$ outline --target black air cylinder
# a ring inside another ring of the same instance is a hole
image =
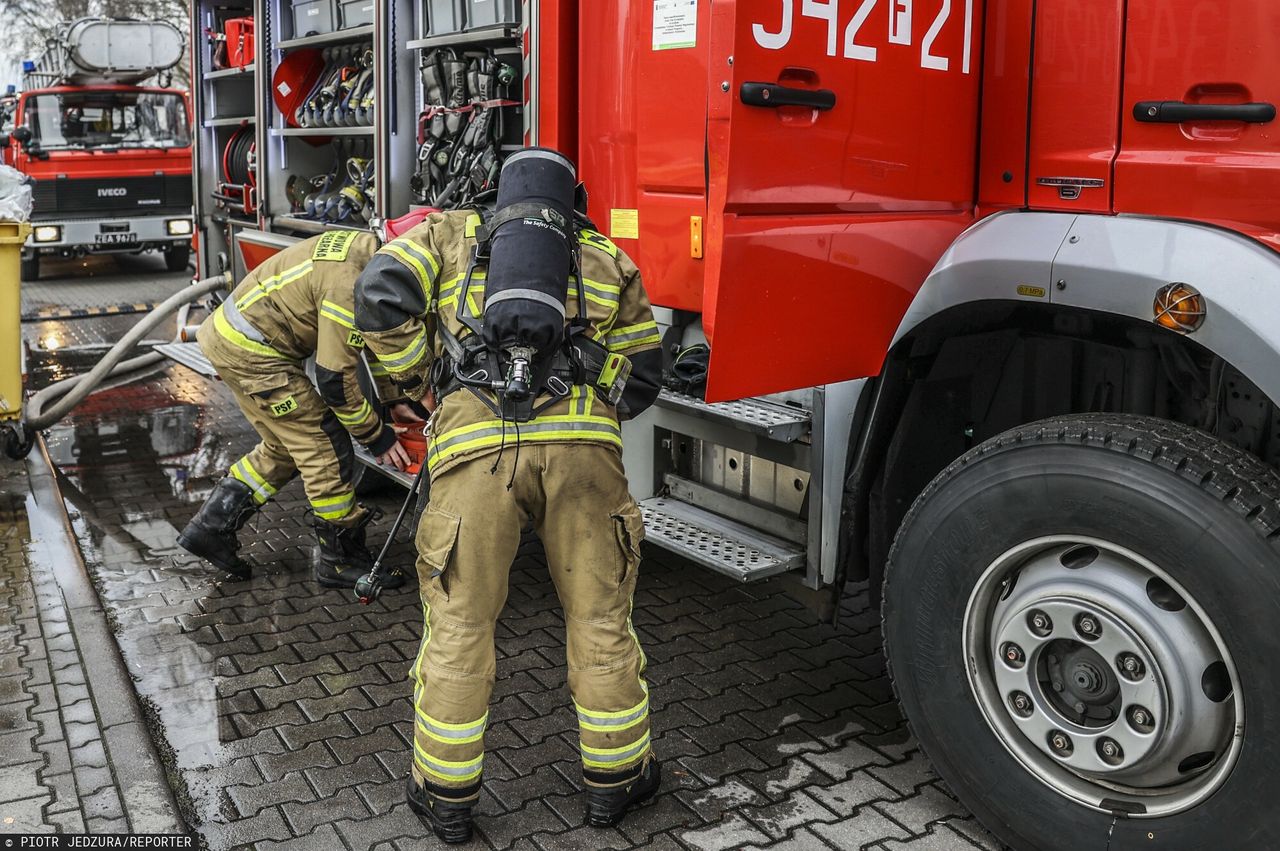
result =
[[[493,237],[485,287],[483,334],[486,345],[500,353],[515,346],[532,348],[540,361],[555,353],[562,340],[565,323],[565,305],[572,261],[570,245],[576,178],[574,165],[557,151],[531,147],[511,155],[503,165],[499,181],[497,216],[514,205],[521,205],[521,215],[498,225]]]

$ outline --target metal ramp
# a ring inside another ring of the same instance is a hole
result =
[[[640,502],[646,529],[646,539],[691,561],[744,582],[758,580],[803,567],[806,557],[805,550],[797,545],[764,534],[748,526],[670,497],[653,497]]]
[[[155,345],[153,350],[190,369],[206,377],[217,378],[216,371],[196,342],[175,342]]]

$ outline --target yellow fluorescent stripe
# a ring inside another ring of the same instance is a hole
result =
[[[596,732],[608,733],[624,731],[633,727],[647,720],[649,716],[647,712],[631,720],[622,724],[616,725],[606,725],[596,724],[579,719],[579,727],[584,730]]]
[[[257,283],[257,289],[251,291],[236,302],[236,307],[242,310],[252,305],[265,296],[302,277],[312,270],[313,264],[311,260],[307,260],[272,277]]]
[[[285,355],[266,345],[250,339],[231,326],[220,309],[214,312],[214,328],[228,341],[241,348],[254,353],[269,357],[287,360],[292,360]]]
[[[325,498],[318,500],[311,501],[312,508],[322,508],[354,501],[355,496],[353,491],[340,496]]]
[[[540,433],[536,435],[521,435],[521,442],[573,441],[584,440],[610,443],[622,447],[622,440],[620,435],[595,432],[565,431]],[[476,440],[456,445],[430,458],[428,464],[429,469],[458,454],[487,446],[500,446],[499,438],[481,438]]]
[[[346,414],[336,411],[335,413],[340,422],[346,425],[353,425],[363,422],[372,412],[371,405],[366,399],[354,414]]]
[[[323,301],[320,313],[336,322],[344,327],[355,330],[354,318],[353,314],[328,301]]]
[[[625,752],[632,752],[643,745],[648,744],[651,738],[651,731],[646,731],[641,737],[625,745],[611,748],[595,748],[585,745],[580,745],[581,751],[597,756],[607,757],[610,756],[616,756]]]
[[[396,242],[390,242],[382,249],[388,252],[413,272],[418,279],[423,292],[429,298],[431,283],[435,276],[435,272],[428,272],[427,269],[419,259]]]
[[[408,346],[401,350],[391,353],[380,355],[379,360],[389,369],[396,371],[402,371],[417,363],[425,352],[425,335],[426,331],[425,326],[417,333]],[[411,363],[405,365],[400,362],[413,355]],[[421,345],[422,350],[415,355],[414,350]]]
[[[458,782],[468,781],[480,776],[483,770],[483,754],[475,759],[462,762],[453,762],[437,759],[426,752],[415,739],[414,745],[415,759],[419,768],[425,772],[447,781]]]

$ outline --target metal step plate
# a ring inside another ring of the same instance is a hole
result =
[[[706,419],[718,421],[741,429],[758,433],[780,442],[794,442],[807,435],[810,429],[811,415],[807,410],[757,399],[748,399],[719,403],[709,403],[699,398],[663,389],[658,398],[658,404],[666,408]]]
[[[193,370],[202,375],[209,377],[217,377],[216,371],[196,342],[180,342],[154,345],[154,351],[161,353],[172,360]]]
[[[689,560],[745,582],[757,580],[803,567],[806,553],[798,546],[764,534],[745,525],[681,501],[667,497],[654,497],[640,502],[646,528],[646,539]]]

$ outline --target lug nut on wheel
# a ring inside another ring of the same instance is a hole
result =
[[[1016,714],[1023,718],[1030,717],[1033,711],[1033,704],[1029,696],[1023,692],[1015,691],[1010,696],[1009,700],[1012,708]]]
[[[1099,739],[1097,748],[1100,758],[1105,762],[1111,765],[1119,765],[1123,760],[1123,751],[1118,743],[1111,739],[1106,737]]]
[[[1131,653],[1122,653],[1117,660],[1117,667],[1122,676],[1132,681],[1136,681],[1141,680],[1145,672],[1145,667],[1140,659],[1135,655]]]
[[[1080,614],[1075,621],[1075,626],[1078,633],[1084,638],[1088,640],[1095,640],[1101,635],[1101,627],[1096,617],[1089,614]]]
[[[1141,706],[1134,706],[1129,710],[1128,717],[1131,726],[1139,732],[1144,733],[1150,732],[1154,727],[1154,719],[1151,713]]]
[[[1027,622],[1029,627],[1033,633],[1040,637],[1046,637],[1052,630],[1053,626],[1052,621],[1047,614],[1039,610],[1034,610],[1028,616]]]
[[[1054,753],[1061,757],[1067,757],[1071,755],[1073,751],[1073,745],[1069,736],[1062,732],[1054,730],[1050,733],[1048,739],[1049,744]]]
[[[1015,668],[1021,668],[1025,662],[1025,654],[1021,647],[1014,643],[1008,641],[1001,649],[1001,654],[1007,664]]]

